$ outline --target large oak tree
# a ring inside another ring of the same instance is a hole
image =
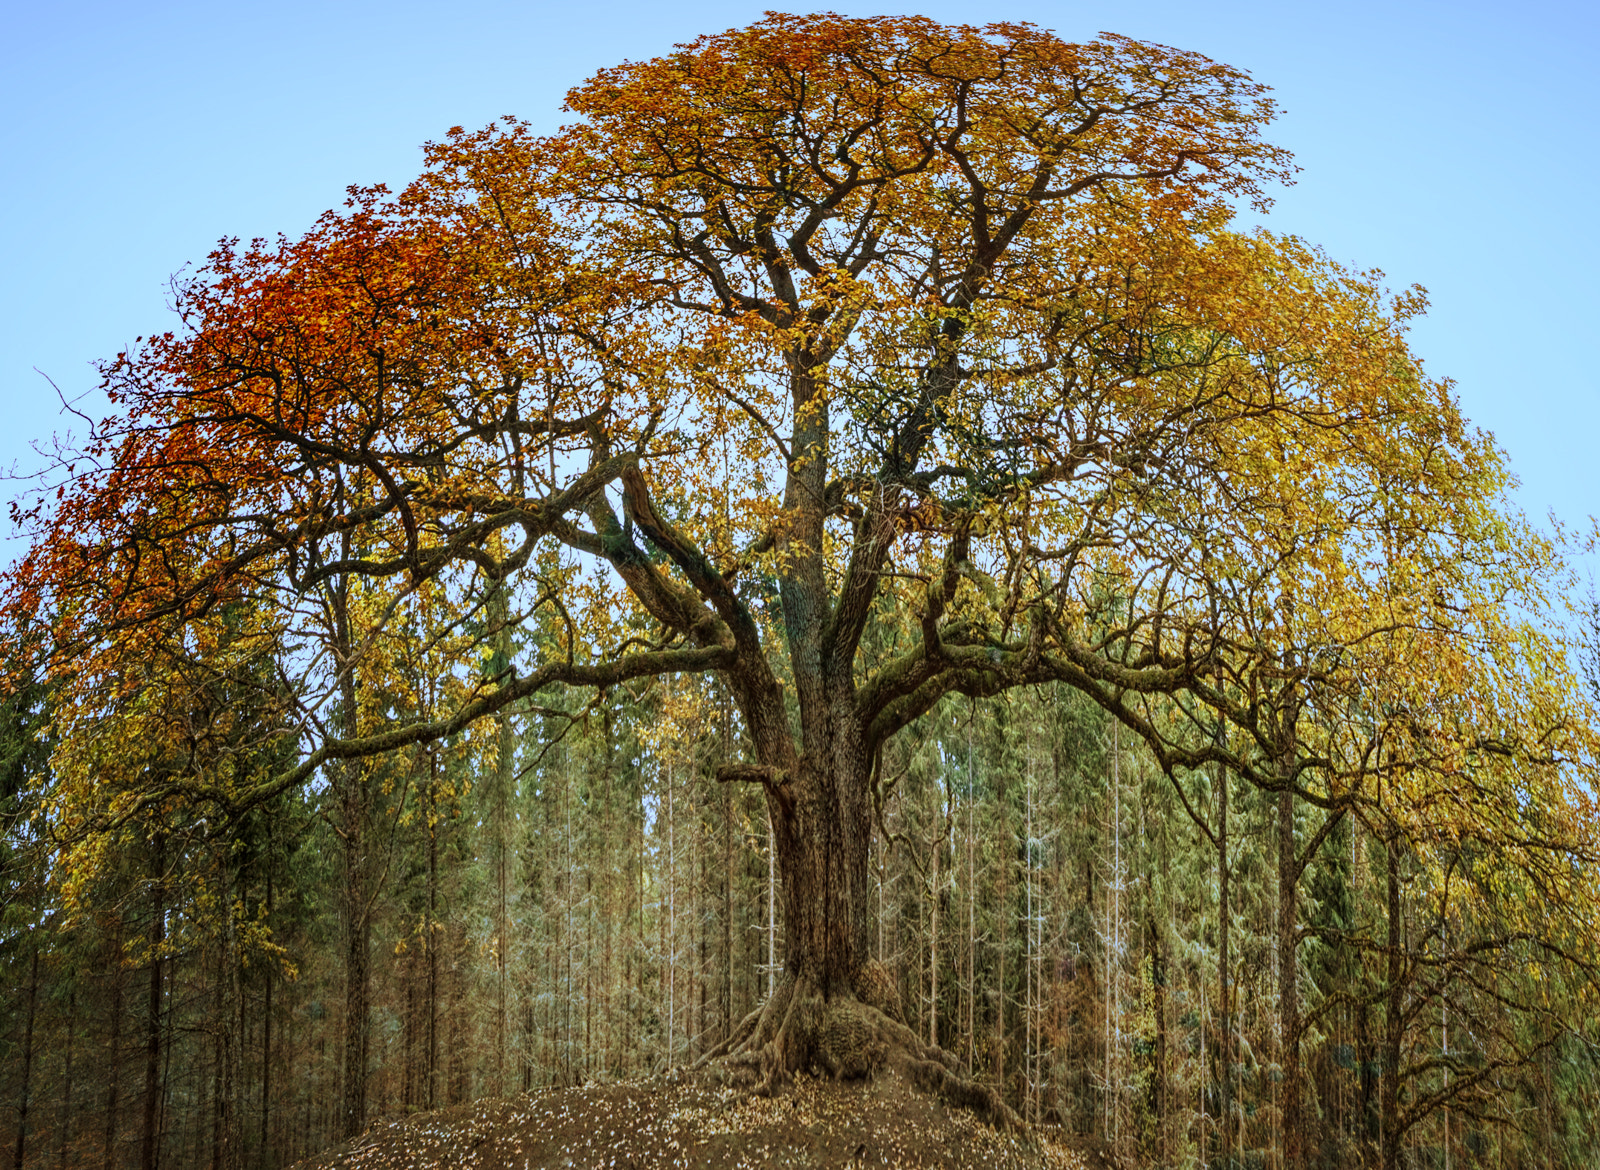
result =
[[[282,668],[270,733],[297,745],[294,767],[225,781],[198,765],[138,777],[75,814],[103,824],[176,799],[243,809],[343,762],[454,734],[558,684],[605,688],[672,672],[719,672],[735,697],[746,757],[719,777],[764,788],[782,869],[787,971],[778,991],[723,1047],[768,1088],[809,1063],[858,1074],[894,1053],[927,1082],[1005,1114],[908,1031],[869,956],[869,872],[882,746],[949,695],[987,696],[1030,683],[1067,681],[1140,735],[1167,770],[1221,765],[1280,795],[1287,836],[1280,935],[1287,1043],[1296,1038],[1293,801],[1321,805],[1328,826],[1359,800],[1417,798],[1467,776],[1560,786],[1560,769],[1593,758],[1560,654],[1527,623],[1555,554],[1505,511],[1499,456],[1405,349],[1404,322],[1422,307],[1292,239],[1229,232],[1231,210],[1291,175],[1286,154],[1260,138],[1274,107],[1247,75],[1194,54],[1111,36],[1077,46],[1028,25],[942,26],[925,18],[774,17],[601,73],[568,95],[576,123],[549,137],[512,120],[430,145],[426,173],[401,195],[361,190],[300,240],[225,244],[177,295],[183,325],[110,363],[105,384],[123,408],[74,463],[59,495],[28,511],[39,540],[10,580],[13,612],[54,623],[56,685],[85,736],[143,693],[151,663],[193,657],[209,614],[236,600]],[[425,720],[356,720],[362,657],[399,635],[458,649],[453,709]],[[512,625],[541,631],[521,656],[505,656]]]

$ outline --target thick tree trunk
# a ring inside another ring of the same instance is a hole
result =
[[[844,753],[844,768],[802,760],[798,775],[768,792],[781,880],[785,939],[785,975],[804,979],[826,998],[853,990],[855,977],[870,955],[871,908],[868,866],[871,822],[866,759]]]

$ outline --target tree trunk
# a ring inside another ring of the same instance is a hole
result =
[[[1216,770],[1219,787],[1219,820],[1218,843],[1219,875],[1218,953],[1219,1011],[1221,1021],[1220,1050],[1217,1059],[1221,1067],[1218,1098],[1221,1154],[1225,1165],[1232,1162],[1233,1104],[1234,1028],[1231,1011],[1231,954],[1230,866],[1228,857],[1229,797],[1230,779],[1226,770],[1219,764]]]
[[[430,779],[426,803],[428,843],[427,909],[425,917],[424,930],[427,964],[426,1011],[425,1103],[428,1110],[436,1108],[438,1100],[439,1056],[438,1018],[439,965],[438,908],[438,836],[436,798],[439,780],[437,752],[430,751]]]
[[[29,986],[24,1033],[23,1058],[17,1133],[14,1151],[14,1168],[21,1170],[24,1160],[31,1099],[31,1079],[33,1056],[33,1042],[37,1004],[39,953],[36,941],[31,958]]]
[[[363,761],[349,760],[335,766],[336,789],[339,793],[344,872],[343,894],[345,926],[345,1035],[339,1136],[349,1139],[365,1129],[367,1111],[370,909],[368,901],[365,829],[369,811]],[[361,732],[355,652],[357,640],[350,609],[351,578],[341,576],[332,583],[327,599],[333,623],[332,646],[338,676],[341,731],[348,738],[358,738]],[[341,556],[353,555],[349,534],[341,539]]]
[[[62,1116],[58,1138],[57,1166],[65,1166],[73,1121],[74,1072],[75,1043],[77,1032],[77,995],[75,986],[69,994],[64,1061],[62,1099]]]
[[[108,1168],[116,1166],[117,1125],[119,1112],[119,1083],[124,984],[126,971],[123,962],[122,934],[123,924],[119,913],[111,946],[113,968],[112,979],[111,1028],[108,1047],[109,1070],[102,1152],[102,1164]]]
[[[1285,1170],[1298,1170],[1303,1164],[1303,1125],[1300,1055],[1300,1019],[1297,971],[1297,891],[1299,872],[1294,830],[1293,795],[1287,788],[1278,797],[1278,861],[1279,877],[1277,934],[1281,1061],[1283,1081],[1281,1114]]]
[[[1386,844],[1387,860],[1387,989],[1380,1089],[1380,1114],[1383,1170],[1395,1170],[1399,1165],[1401,1138],[1399,1119],[1399,1078],[1401,1047],[1404,1023],[1402,1016],[1404,963],[1399,868],[1400,853],[1397,837],[1392,836]]]
[[[359,762],[347,765],[343,806],[344,834],[344,896],[346,915],[344,1084],[342,1097],[343,1113],[340,1136],[347,1139],[358,1135],[365,1127],[367,1100],[369,951],[370,921],[367,904],[364,823],[366,817],[364,783]]]
[[[494,1095],[506,1095],[506,1060],[509,1037],[509,855],[510,794],[515,780],[515,743],[511,709],[505,708],[497,716],[497,753],[490,810],[495,889],[495,937],[496,1011],[494,1029]],[[498,627],[493,638],[494,654],[492,668],[497,672],[510,669],[513,650],[509,620],[509,605],[505,588],[495,588],[489,599],[490,620]]]
[[[782,890],[785,945],[784,972],[790,978],[802,978],[825,997],[852,992],[856,974],[870,953],[871,916],[868,859],[871,820],[866,759],[846,757],[842,767],[827,768],[802,758],[798,774],[784,784],[769,786],[768,802],[773,824]]]
[[[222,1010],[217,1013],[218,1067],[216,1108],[217,1116],[218,1156],[215,1162],[219,1170],[240,1170],[243,1164],[243,1129],[240,1105],[240,1080],[238,1068],[242,1042],[243,999],[238,945],[232,910],[233,900],[232,872],[225,865],[221,911],[225,916],[219,965],[219,989]]]
[[[264,965],[264,997],[262,1019],[263,1027],[261,1048],[262,1070],[260,1127],[259,1136],[259,1164],[266,1168],[274,1163],[270,1135],[273,1038],[273,996],[274,990],[272,961],[268,959]],[[272,922],[274,896],[270,821],[269,819],[265,904],[267,921]]]
[[[165,912],[163,883],[164,853],[162,840],[156,837],[153,867],[155,878],[152,884],[152,915],[150,929],[151,962],[148,980],[145,1087],[141,1165],[144,1170],[155,1170],[158,1157],[158,1122],[160,1094],[161,1016],[163,984],[163,967],[161,952],[165,937]]]

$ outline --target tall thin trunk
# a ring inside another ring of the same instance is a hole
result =
[[[430,752],[430,780],[426,803],[427,812],[428,852],[427,903],[424,926],[424,933],[427,959],[425,1099],[427,1110],[436,1109],[438,1102],[439,1055],[438,1018],[439,969],[438,906],[438,834],[436,801],[439,777],[437,752]]]
[[[224,922],[219,972],[219,992],[223,1001],[218,1024],[219,1056],[217,1109],[220,1150],[217,1170],[239,1170],[243,1163],[242,1120],[240,1106],[240,1079],[238,1071],[242,1040],[244,1008],[236,930],[232,912],[233,898],[232,874],[224,862],[222,910]]]
[[[57,1164],[65,1167],[73,1120],[74,1082],[74,1062],[77,1018],[76,1014],[77,1000],[75,985],[69,994],[64,1059],[62,1101],[62,1113],[58,1138]]]
[[[1380,1126],[1383,1170],[1395,1170],[1399,1165],[1401,1138],[1399,1122],[1399,1067],[1404,1022],[1402,1017],[1404,961],[1399,869],[1400,851],[1398,837],[1396,833],[1386,842],[1387,862],[1387,983],[1385,1003],[1385,1023],[1380,1084]]]
[[[1285,1170],[1299,1170],[1304,1162],[1304,1119],[1301,1106],[1300,1014],[1298,998],[1297,895],[1299,871],[1294,829],[1293,793],[1287,787],[1278,797],[1278,913],[1277,934],[1281,1061],[1283,1071],[1281,1107]]]
[[[734,865],[732,814],[732,793],[730,785],[721,785],[721,817],[723,854],[722,877],[722,940],[723,962],[720,1010],[724,1035],[731,1031],[737,1021],[734,1010],[733,989],[736,974],[733,940],[734,905],[733,901]],[[722,743],[721,760],[727,762],[730,749],[727,713],[724,706],[721,722]]]
[[[673,1063],[676,1020],[677,937],[676,928],[677,901],[676,896],[676,831],[673,773],[670,762],[666,768],[668,845],[667,852],[667,886],[668,904],[666,949],[667,991],[667,1017],[666,1062],[669,1066]]]
[[[511,710],[505,707],[497,716],[498,741],[491,814],[496,902],[495,946],[496,978],[496,1015],[494,1029],[494,1093],[499,1096],[505,1096],[506,1057],[509,1032],[509,970],[508,961],[509,933],[509,804],[514,775],[515,746]],[[508,598],[504,589],[497,587],[490,597],[490,614],[497,627],[494,640],[496,670],[509,670],[512,653]]]
[[[994,1084],[998,1091],[1005,1094],[1007,1028],[1006,1013],[1007,960],[1011,914],[1009,909],[1010,883],[1014,862],[1015,842],[1012,836],[1003,774],[997,772],[995,801],[1000,823],[1000,861],[997,885],[997,902],[1000,912],[997,916],[996,982],[994,1032]]]
[[[366,883],[365,828],[366,813],[365,782],[359,762],[346,764],[344,808],[344,897],[347,922],[345,964],[345,1027],[342,1138],[356,1137],[365,1127],[367,1103],[369,952],[370,924]]]
[[[1222,1049],[1218,1058],[1222,1068],[1219,1083],[1221,1153],[1224,1165],[1231,1165],[1233,1147],[1234,1039],[1231,1006],[1232,1001],[1230,867],[1228,855],[1229,801],[1230,780],[1226,770],[1219,765],[1216,770],[1219,787],[1219,820],[1218,845],[1219,871],[1219,996]]]
[[[1106,969],[1105,1060],[1106,1114],[1105,1137],[1116,1150],[1120,1134],[1119,1058],[1120,1054],[1120,969],[1122,957],[1120,892],[1122,887],[1120,777],[1120,725],[1113,721],[1112,780],[1112,815],[1113,859],[1110,879],[1107,885],[1107,924],[1108,940]]]
[[[164,869],[163,839],[157,835],[153,860],[152,911],[149,939],[151,954],[147,997],[145,1087],[141,1163],[143,1170],[155,1170],[158,1159],[158,1133],[162,1044],[161,1025],[163,982],[164,973],[161,952],[165,938]]]
[[[345,998],[341,1138],[353,1138],[365,1128],[368,1096],[369,986],[370,909],[367,882],[369,867],[365,829],[369,811],[366,775],[361,760],[347,760],[338,766],[343,842],[343,894],[345,926]],[[361,732],[355,649],[357,642],[351,614],[351,580],[344,576],[333,583],[328,599],[333,621],[333,648],[338,675],[341,729],[347,738],[356,739]],[[341,540],[341,556],[350,557],[353,551],[348,533]]]
[[[1025,824],[1024,845],[1026,900],[1024,1030],[1024,1081],[1023,1114],[1025,1119],[1037,1121],[1039,1104],[1038,1062],[1039,946],[1037,923],[1034,841],[1036,837],[1034,764],[1030,753],[1025,790]]]
[[[269,959],[264,965],[264,980],[261,1051],[262,1071],[259,1144],[261,1166],[273,1165],[270,1124],[272,1112],[273,996],[274,992],[273,965]],[[274,889],[272,864],[271,831],[268,827],[268,850],[265,885],[265,908],[267,921],[271,923],[274,904]]]
[[[975,965],[977,938],[975,924],[977,885],[974,818],[975,809],[972,738],[969,724],[967,746],[966,858],[967,882],[967,937],[965,995],[966,1010],[964,1033],[969,1050],[969,1058],[975,1064],[976,1051],[976,997]]]
[[[940,882],[940,861],[944,841],[942,835],[935,840],[931,870],[930,905],[930,927],[928,937],[929,978],[928,1007],[928,1044],[937,1046],[938,988],[938,953]]]
[[[108,1050],[109,1068],[101,1165],[110,1168],[117,1164],[116,1147],[118,1134],[121,1042],[121,1026],[124,1007],[124,990],[126,971],[123,961],[122,933],[123,923],[119,913],[116,920],[111,949],[113,969],[112,978],[111,1022]]]
[[[39,950],[36,940],[30,962],[29,987],[25,1021],[21,1084],[19,1098],[18,1126],[14,1151],[14,1170],[22,1170],[24,1159],[31,1101],[33,1049],[38,987]]]
[[[213,1030],[211,1037],[212,1073],[210,1080],[211,1150],[210,1163],[211,1170],[222,1170],[224,1140],[223,1071],[224,1058],[222,1050],[223,1040],[219,1030]],[[223,980],[221,973],[222,959],[218,958],[217,970],[213,975],[214,994],[220,997]]]

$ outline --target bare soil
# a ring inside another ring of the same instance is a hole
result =
[[[843,1082],[797,1074],[782,1093],[765,1098],[688,1075],[543,1091],[377,1122],[355,1140],[298,1165],[301,1170],[422,1170],[439,1166],[482,1170],[649,1170],[658,1166],[726,1170],[741,1167],[791,1167],[800,1170],[893,1167],[945,1170],[986,1167],[1038,1170],[1094,1170],[1101,1159],[1048,1129],[1008,1134],[987,1126],[967,1109],[951,1107],[912,1086],[900,1072],[888,1068],[869,1081]]]

